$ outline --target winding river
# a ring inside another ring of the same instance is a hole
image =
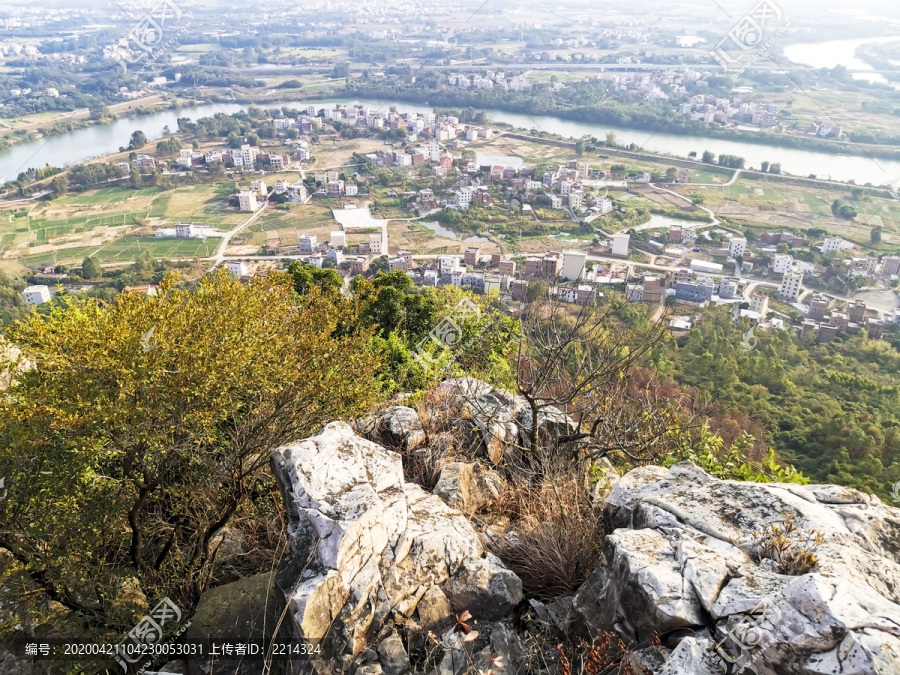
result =
[[[541,116],[487,109],[487,114],[492,120],[516,126],[578,138],[587,135],[603,138],[610,131],[615,133],[620,144],[634,143],[648,151],[684,156],[693,151],[700,155],[705,149],[717,154],[735,154],[745,158],[747,167],[759,167],[763,161],[780,162],[784,172],[802,176],[814,174],[818,177],[844,181],[854,180],[860,184],[890,185],[900,178],[900,161],[868,157],[863,155],[839,155],[812,151],[768,146],[736,141],[646,131],[570,121],[550,116]],[[93,126],[19,145],[0,153],[0,179],[11,180],[28,167],[67,166],[118,151],[121,146],[126,146],[133,131],[142,130],[151,141],[161,137],[166,126],[175,131],[178,117],[198,118],[223,112],[229,114],[245,109],[248,105],[233,103],[205,103],[196,106],[119,119],[111,123]],[[431,110],[431,106],[398,101],[358,100],[360,104],[382,109],[394,106],[400,111],[426,112]],[[350,99],[323,99],[308,101],[288,101],[260,104],[266,108],[283,107],[304,108],[308,105],[329,106],[335,103],[349,103]]]

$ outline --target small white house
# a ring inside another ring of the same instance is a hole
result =
[[[22,293],[23,300],[30,305],[39,305],[50,301],[51,297],[49,287],[45,285],[33,285],[24,289]]]
[[[239,277],[246,276],[248,273],[247,268],[245,263],[241,261],[227,261],[226,265],[229,271],[233,273]]]

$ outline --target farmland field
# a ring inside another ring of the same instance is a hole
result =
[[[103,262],[128,262],[145,251],[154,257],[171,258],[206,256],[206,246],[201,240],[176,240],[151,237],[154,231],[163,227],[172,227],[179,222],[191,222],[224,230],[230,229],[247,217],[228,205],[228,196],[234,192],[236,185],[230,182],[214,185],[195,185],[166,190],[154,187],[138,190],[107,188],[71,195],[48,202],[36,202],[25,208],[4,212],[0,218],[0,253],[4,269],[20,273],[24,267],[33,267],[55,261],[62,263],[80,262],[85,255],[98,253]],[[208,242],[211,250],[214,242]]]

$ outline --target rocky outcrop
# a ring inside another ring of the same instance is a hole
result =
[[[389,407],[361,420],[359,424],[359,430],[365,437],[389,448],[407,450],[415,450],[426,443],[426,435],[421,422],[415,410],[406,406],[399,405]]]
[[[439,390],[450,398],[463,412],[464,418],[472,422],[477,436],[488,458],[495,464],[499,464],[506,448],[512,446],[527,447],[533,424],[532,410],[524,397],[513,395],[503,389],[491,387],[488,383],[469,377],[448,379],[439,385]],[[554,407],[548,406],[540,410],[538,416],[538,434],[544,444],[552,443],[561,436],[575,431],[577,425],[571,417]]]
[[[656,632],[673,649],[663,673],[726,673],[749,667],[761,674],[900,673],[900,511],[856,490],[828,485],[763,484],[718,480],[687,462],[670,468],[646,467],[635,469],[619,479],[604,502],[604,515],[616,530],[604,540],[602,562],[576,595],[575,610],[593,630],[613,630],[640,643]],[[819,561],[805,573],[790,575],[760,545],[773,525],[780,527],[786,522],[797,530],[786,535],[796,549],[812,550]]]
[[[404,482],[400,455],[356,435],[348,424],[334,421],[313,437],[274,450],[271,462],[287,508],[291,553],[278,571],[277,582],[288,604],[288,620],[295,636],[323,640],[324,650],[333,659],[332,672],[344,671],[386,624],[418,626],[421,641],[421,626],[439,623],[448,606],[456,611],[466,609],[476,618],[495,618],[522,600],[521,581],[492,556],[486,554],[473,527],[461,513],[417,485]],[[393,642],[378,659],[381,670],[402,668],[402,658]],[[419,612],[418,605],[427,596],[428,601]]]
[[[452,462],[443,466],[433,491],[434,494],[440,497],[451,506],[455,507],[466,513],[471,513],[487,505],[500,496],[503,483],[502,477],[498,473],[486,469],[476,462]]]

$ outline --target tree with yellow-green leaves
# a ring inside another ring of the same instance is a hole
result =
[[[157,297],[123,293],[111,304],[69,297],[46,316],[34,314],[10,328],[5,337],[21,351],[9,350],[0,371],[17,366],[10,359],[33,361],[33,367],[21,370],[0,399],[0,476],[5,477],[6,497],[0,505],[0,585],[18,584],[31,590],[34,609],[54,601],[85,626],[105,630],[123,630],[164,595],[184,606],[190,606],[217,575],[217,551],[224,527],[271,502],[271,512],[259,517],[276,519],[280,501],[267,466],[272,448],[315,432],[326,422],[362,414],[380,397],[380,354],[372,347],[372,329],[358,328],[353,301],[314,288],[301,297],[293,289],[290,274],[273,273],[244,286],[222,272],[207,276],[193,293],[178,289],[171,275],[160,285]]]

